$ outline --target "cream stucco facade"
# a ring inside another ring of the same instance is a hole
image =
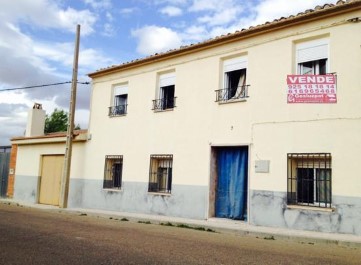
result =
[[[355,1],[315,11],[315,15],[301,15],[276,22],[216,40],[103,70],[90,74],[93,81],[92,89],[90,122],[86,142],[76,144],[72,165],[69,203],[70,207],[83,207],[147,213],[204,219],[215,216],[215,209],[217,178],[217,153],[220,148],[233,147],[245,148],[247,153],[246,200],[246,220],[252,224],[331,232],[361,234],[361,185],[358,159],[361,148],[361,21],[361,1]],[[298,74],[297,44],[320,40],[327,40],[327,51],[326,71],[337,75],[337,103],[309,103],[287,104],[287,75]],[[288,199],[288,183],[287,154],[303,154],[327,153],[331,155],[331,207],[312,207],[299,204],[291,205]],[[216,101],[216,90],[224,89],[225,77],[225,61],[241,58],[246,72],[247,96],[234,100]],[[149,192],[151,155],[172,154],[171,192]],[[34,174],[39,171],[39,157],[48,151],[49,144],[19,146],[18,157],[18,161],[15,177]],[[121,188],[113,189],[103,188],[105,158],[111,155],[122,156]],[[176,101],[173,108],[154,110],[152,101],[161,97],[160,81],[161,75],[171,73]],[[113,106],[117,86],[127,87],[126,95],[127,109],[119,115],[109,115],[109,107]],[[64,153],[63,148],[52,143],[52,153]],[[255,170],[259,162],[267,165],[264,171]]]

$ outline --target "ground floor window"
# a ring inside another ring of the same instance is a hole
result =
[[[148,191],[150,192],[171,193],[172,181],[172,171],[173,155],[151,155],[150,159],[149,178],[149,186]]]
[[[105,157],[105,168],[104,175],[103,188],[112,189],[121,189],[122,181],[123,156],[119,155],[109,155]]]
[[[303,205],[321,207],[331,207],[332,174],[331,161],[331,153],[292,153],[288,154],[287,195],[288,204]]]

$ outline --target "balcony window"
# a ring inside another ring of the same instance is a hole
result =
[[[128,91],[128,85],[118,85],[120,86],[115,86],[113,92],[113,106],[109,107],[109,116],[118,116],[127,114]]]
[[[153,110],[158,111],[160,111],[172,109],[175,107],[175,73],[166,73],[168,74],[163,74],[159,76],[159,82],[158,99],[153,100]]]
[[[216,90],[216,102],[231,102],[237,100],[244,99],[248,97],[248,89],[249,85],[246,85],[247,65],[247,59],[245,56],[230,59],[223,62],[223,84],[224,84],[222,89]]]

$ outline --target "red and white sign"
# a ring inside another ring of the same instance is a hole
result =
[[[337,103],[337,92],[336,75],[287,75],[287,103]]]

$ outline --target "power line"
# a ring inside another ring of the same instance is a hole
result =
[[[8,91],[19,90],[23,90],[27,89],[43,87],[54,86],[59,85],[73,83],[70,81],[65,81],[67,82],[62,82],[49,84],[37,85],[24,87],[10,88],[4,89],[0,89],[0,93],[2,91]],[[87,85],[91,83],[89,82],[76,82],[79,84],[85,84]]]

